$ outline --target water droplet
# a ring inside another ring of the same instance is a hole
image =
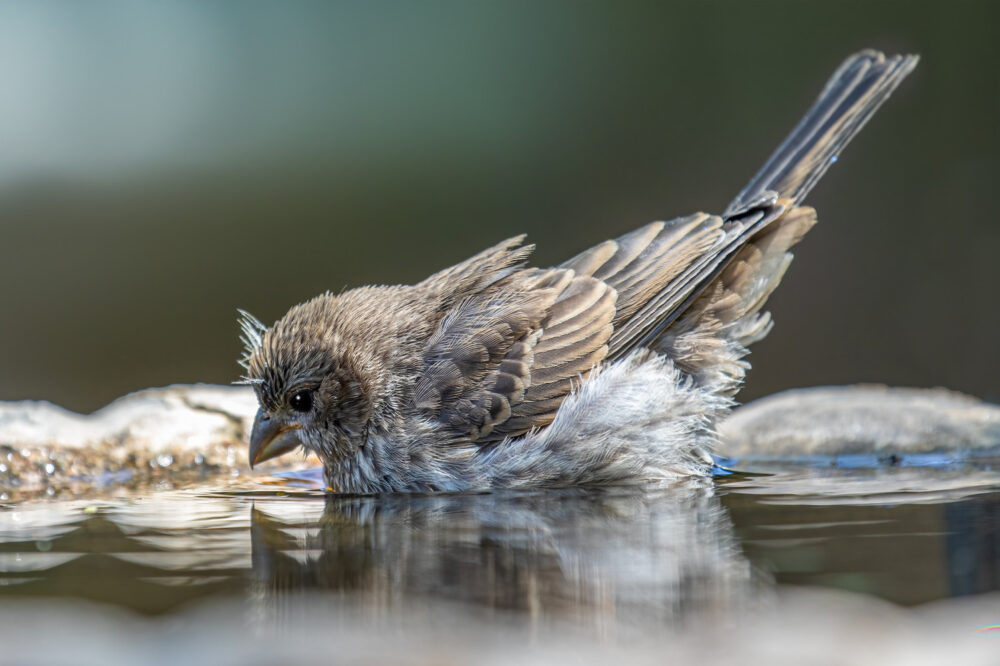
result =
[[[52,546],[51,541],[45,540],[39,540],[35,542],[36,549],[41,552],[47,552],[51,550]]]
[[[830,158],[830,163],[832,164],[837,162],[838,160],[838,156],[836,155],[832,155]]]
[[[156,457],[156,462],[159,466],[164,467],[170,466],[173,462],[173,457],[168,454],[162,454]]]
[[[56,469],[54,464],[52,463],[46,463],[44,467],[46,474],[51,475],[55,472]]]
[[[199,453],[195,455],[194,459],[194,463],[199,466],[203,464],[205,460],[205,456]]]
[[[50,486],[46,488],[46,494],[49,496],[54,496],[56,492],[55,488]]]
[[[26,448],[21,450],[21,456],[25,458],[29,458],[31,454],[30,450]]]
[[[0,501],[5,501],[9,499],[9,497],[7,493],[0,493]]]
[[[6,464],[0,464],[0,473],[2,473],[7,472],[7,468]]]

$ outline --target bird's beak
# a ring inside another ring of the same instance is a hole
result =
[[[249,448],[249,459],[250,467],[267,460],[280,456],[293,450],[302,444],[297,431],[302,427],[298,424],[288,424],[277,418],[271,418],[258,408],[252,429]]]

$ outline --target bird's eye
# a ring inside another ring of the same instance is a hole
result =
[[[291,408],[296,411],[305,413],[311,410],[313,402],[313,398],[312,391],[300,391],[292,396],[289,402]]]

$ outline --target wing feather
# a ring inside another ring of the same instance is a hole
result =
[[[606,358],[615,310],[616,291],[602,281],[565,268],[547,269],[520,269],[461,302],[446,314],[424,352],[424,370],[414,390],[414,407],[451,431],[458,440],[486,443],[521,434],[549,423],[575,381]]]
[[[913,57],[890,58],[868,51],[853,56],[835,73],[810,112],[721,217],[702,213],[648,225],[593,247],[551,270],[524,268],[531,246],[521,246],[523,236],[505,241],[453,267],[437,273],[419,285],[439,300],[440,324],[425,348],[422,374],[414,390],[414,406],[430,418],[436,419],[460,440],[488,443],[548,425],[576,381],[604,361],[617,359],[638,348],[649,347],[672,356],[691,377],[721,375],[711,386],[723,393],[732,391],[746,366],[739,351],[768,332],[770,317],[759,311],[789,264],[791,248],[814,222],[814,215],[798,205],[836,156],[917,62]]]

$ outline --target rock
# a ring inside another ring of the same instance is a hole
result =
[[[789,390],[750,403],[738,409],[722,424],[720,454],[730,457],[784,459],[806,456],[835,456],[855,454],[872,454],[891,461],[894,456],[963,452],[982,453],[1000,448],[1000,407],[966,395],[942,389],[891,388],[879,385],[855,385],[842,387],[821,387]]]
[[[49,445],[73,449],[92,447],[110,440],[121,442],[137,440],[152,450],[159,451],[176,446],[199,448],[222,439],[239,439],[249,429],[257,404],[249,388],[206,385],[176,385],[144,390],[126,395],[90,415],[81,415],[44,401],[28,401],[0,403],[0,445],[38,447]]]
[[[159,479],[177,480],[184,476],[203,476],[210,473],[240,474],[247,469],[246,441],[257,405],[250,388],[207,385],[176,385],[134,392],[89,415],[81,415],[42,401],[0,402],[0,489],[58,488],[73,484],[101,485],[111,482],[140,482]]]
[[[0,402],[0,498],[14,490],[34,492],[116,483],[141,484],[153,481],[179,482],[215,474],[239,475],[248,471],[246,442],[257,406],[250,388],[207,385],[176,385],[130,393],[88,416],[74,413],[44,401]],[[945,390],[898,389],[881,386],[849,386],[790,390],[743,406],[721,425],[722,454],[730,457],[779,459],[873,453],[881,457],[908,454],[1000,449],[1000,407]],[[317,464],[315,457],[305,464],[302,458],[288,457],[262,464],[263,471]]]

